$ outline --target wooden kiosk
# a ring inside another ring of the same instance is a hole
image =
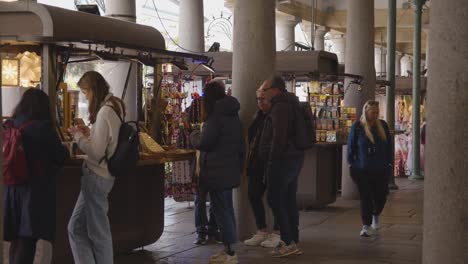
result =
[[[333,143],[319,142],[313,148],[306,151],[304,164],[298,181],[297,204],[299,208],[319,207],[323,207],[336,201],[337,189],[337,182],[341,177],[341,154],[342,144],[338,142]],[[336,55],[332,53],[323,51],[282,51],[276,53],[276,72],[282,74],[286,81],[287,87],[290,92],[294,92],[296,81],[307,82],[311,80],[321,80],[329,78],[333,78],[338,79],[339,69],[338,61]],[[206,55],[213,59],[210,66],[216,69],[216,78],[230,79],[232,71],[232,52],[211,52]],[[205,68],[199,66],[196,70],[196,75],[202,76],[212,74]]]
[[[67,10],[31,2],[0,2],[0,53],[3,58],[27,51],[39,54],[41,61],[41,78],[35,85],[37,89],[42,89],[49,95],[59,128],[64,122],[63,113],[69,113],[59,108],[60,88],[63,83],[63,76],[68,64],[85,62],[93,60],[108,61],[122,61],[134,63],[136,70],[136,84],[125,88],[126,93],[134,92],[135,96],[130,98],[134,101],[136,112],[140,112],[142,104],[142,65],[155,67],[160,64],[176,61],[189,64],[193,61],[208,60],[203,56],[169,51],[165,50],[165,42],[163,36],[154,28],[81,12]],[[110,195],[109,215],[113,237],[114,252],[117,254],[150,244],[158,240],[164,229],[164,162],[192,159],[195,153],[189,151],[173,150],[146,157],[139,161],[137,169],[128,175],[118,178]],[[41,263],[73,263],[67,235],[67,225],[80,190],[80,185],[82,158],[75,157],[68,162],[56,181],[57,208],[56,215],[56,235],[51,259],[50,253],[44,252],[45,258]],[[17,89],[21,94],[21,84],[17,84],[3,89]],[[153,114],[153,127],[157,128],[158,115]],[[137,114],[138,120],[142,121],[142,116]],[[155,80],[159,79],[155,70]],[[158,97],[156,88],[154,98]],[[14,99],[3,98],[3,100],[18,100]],[[151,133],[157,138],[157,133]]]

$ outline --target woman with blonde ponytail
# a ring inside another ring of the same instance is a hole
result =
[[[348,139],[348,150],[347,157],[351,176],[354,182],[358,185],[361,201],[361,214],[363,225],[360,235],[365,237],[369,237],[369,227],[371,226],[376,231],[379,227],[379,217],[385,205],[388,192],[388,179],[393,155],[390,131],[386,122],[379,119],[379,103],[376,101],[367,101],[364,106],[360,120],[355,122],[352,127]]]

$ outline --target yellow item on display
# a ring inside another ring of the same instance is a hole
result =
[[[142,148],[143,152],[148,153],[158,153],[166,151],[156,142],[146,133],[144,132],[140,132],[139,134],[140,144]]]

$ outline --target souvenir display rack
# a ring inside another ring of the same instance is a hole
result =
[[[356,109],[352,107],[342,107],[343,93],[343,85],[339,82],[330,82],[310,81],[308,89],[310,106],[316,120],[316,141],[319,143],[345,144],[351,127],[355,119],[356,121]]]

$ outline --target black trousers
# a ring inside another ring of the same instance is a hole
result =
[[[33,264],[34,258],[35,257],[37,238],[28,238],[22,237],[15,240],[11,241],[9,252],[9,264]]]
[[[363,225],[371,226],[372,222],[372,215],[380,215],[384,208],[389,190],[388,187],[388,173],[384,170],[378,171],[374,171],[358,170],[353,173],[357,176],[355,180],[357,184],[360,193],[361,215]]]
[[[304,161],[304,155],[296,158],[291,158],[280,160],[276,160],[272,162],[267,173],[268,187],[267,185],[268,200],[273,211],[274,216],[277,220],[280,228],[281,240],[288,245],[292,242],[299,243],[299,213],[296,202],[296,197],[298,185],[298,177]]]
[[[265,205],[264,207],[263,197],[266,190],[267,186],[264,175],[265,172],[263,168],[258,169],[249,169],[248,174],[249,181],[248,182],[248,196],[251,207],[255,218],[257,229],[260,230],[267,228],[265,213]],[[277,222],[276,217],[274,217],[273,230],[279,231],[279,226]]]

